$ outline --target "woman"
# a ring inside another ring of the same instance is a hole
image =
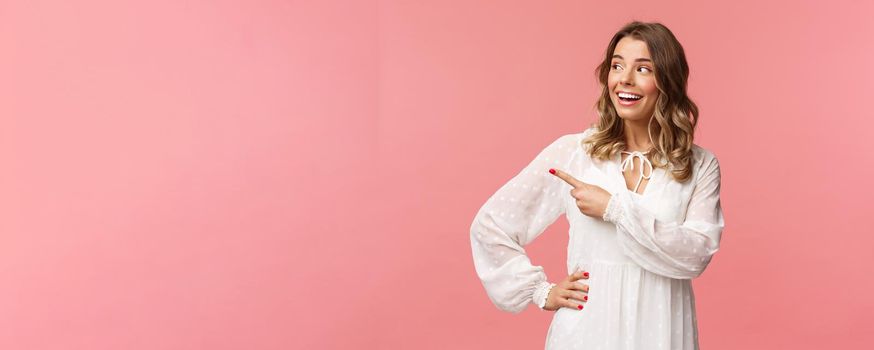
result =
[[[685,93],[689,71],[683,49],[670,30],[660,24],[634,21],[615,34],[597,71],[603,90],[597,105],[599,122],[580,133],[562,135],[541,151],[533,161],[488,199],[476,215],[471,227],[471,242],[476,271],[493,303],[502,310],[519,313],[530,303],[555,313],[547,334],[546,349],[698,349],[694,296],[690,281],[701,274],[718,248],[724,224],[720,200],[720,166],[714,154],[692,143],[699,110]],[[534,266],[522,249],[564,213],[570,225],[567,267],[569,276],[551,283],[541,266]]]

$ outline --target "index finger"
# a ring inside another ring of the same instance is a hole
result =
[[[582,186],[584,183],[580,181],[568,174],[563,171],[556,169],[552,169],[548,170],[554,175],[560,178],[575,188]]]
[[[569,281],[575,281],[581,279],[588,279],[589,277],[589,272],[581,270],[578,271],[568,276]]]

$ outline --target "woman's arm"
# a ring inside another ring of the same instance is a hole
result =
[[[543,299],[550,285],[542,267],[532,265],[523,247],[535,239],[565,211],[564,201],[569,186],[548,172],[551,167],[567,167],[578,145],[576,135],[568,134],[557,139],[540,152],[526,167],[490,197],[477,213],[470,228],[472,251],[476,271],[491,301],[501,310],[516,313],[523,311],[529,303],[537,299]]]
[[[678,279],[689,279],[698,277],[709,263],[714,253],[718,250],[722,231],[724,227],[723,215],[720,203],[720,168],[717,158],[712,155],[707,155],[699,169],[701,175],[697,179],[684,222],[667,222],[656,219],[654,215],[639,204],[639,200],[626,191],[621,191],[612,195],[608,203],[603,219],[616,224],[619,243],[626,254],[643,268],[657,274]]]

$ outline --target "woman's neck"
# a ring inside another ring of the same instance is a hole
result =
[[[648,131],[648,120],[644,121],[632,121],[624,120],[624,129],[627,151],[637,151],[644,152],[649,150],[653,147]]]

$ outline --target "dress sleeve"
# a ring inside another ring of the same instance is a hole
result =
[[[603,219],[616,225],[619,242],[625,254],[645,269],[657,274],[678,279],[692,279],[700,275],[718,249],[724,225],[723,214],[720,202],[720,168],[717,158],[712,155],[699,166],[700,174],[696,181],[684,221],[680,222],[659,220],[639,203],[640,199],[635,197],[628,190],[614,193],[608,203]]]
[[[545,148],[520,172],[495,192],[477,212],[470,228],[472,252],[476,272],[490,299],[500,310],[516,313],[522,312],[531,301],[540,306],[550,286],[542,266],[533,266],[523,247],[535,239],[565,211],[565,200],[571,186],[547,171],[551,168],[567,170],[576,147],[574,134],[569,134],[560,137]]]

